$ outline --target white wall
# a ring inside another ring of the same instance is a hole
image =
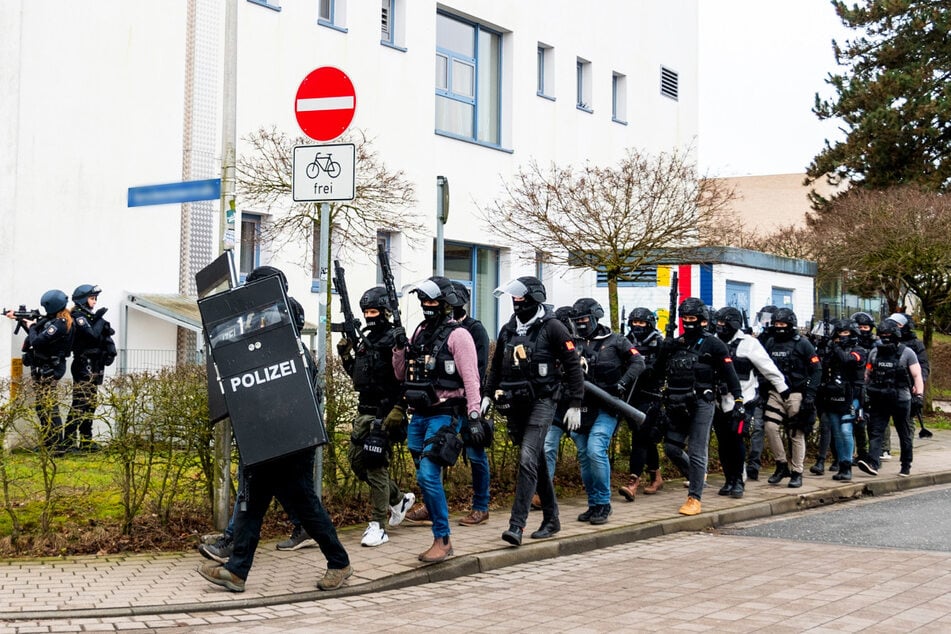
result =
[[[366,130],[383,161],[403,171],[416,186],[420,212],[430,229],[418,249],[401,240],[396,246],[399,282],[403,284],[431,275],[431,242],[435,232],[435,176],[444,175],[450,179],[452,203],[445,239],[500,247],[490,229],[473,220],[474,212],[499,194],[501,181],[530,161],[613,163],[629,145],[656,151],[692,144],[697,134],[697,3],[693,0],[657,2],[618,0],[581,4],[567,0],[457,0],[438,4],[431,0],[404,0],[405,53],[380,44],[379,2],[346,0],[346,34],[317,24],[315,2],[284,0],[280,12],[238,0],[238,154],[249,151],[241,139],[258,128],[274,126],[292,136],[300,135],[293,111],[296,88],[307,73],[319,66],[337,66],[349,74],[357,90],[357,111],[352,127]],[[104,0],[94,3],[8,0],[0,4],[0,82],[6,98],[0,101],[0,245],[6,257],[6,274],[0,280],[0,300],[36,306],[43,291],[94,282],[104,289],[100,299],[117,329],[119,305],[127,292],[178,292],[180,206],[126,207],[128,187],[178,181],[182,179],[186,3],[139,0]],[[434,135],[434,60],[436,7],[477,19],[503,33],[503,151]],[[290,292],[304,304],[310,320],[316,318],[316,298],[310,294],[309,243],[264,256],[289,274]],[[128,321],[130,345],[174,347],[174,329],[139,315]],[[550,276],[550,300],[561,305],[589,293],[592,275],[561,271]],[[535,95],[536,47],[539,41],[555,47],[555,102]],[[375,282],[375,262],[351,248],[341,252],[354,298]],[[575,108],[575,58],[591,60],[593,75],[592,115]],[[611,121],[611,72],[627,75],[627,126]],[[661,64],[680,72],[680,99],[677,103],[658,94]],[[535,270],[504,253],[500,281]],[[10,324],[0,335],[0,358],[19,353]],[[218,77],[220,68],[204,69],[200,77]],[[219,137],[219,123],[200,133]],[[499,306],[500,320],[510,313],[509,303]],[[239,211],[262,212],[241,202]],[[196,0],[204,6],[220,0]]]

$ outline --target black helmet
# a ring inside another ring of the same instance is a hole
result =
[[[832,321],[832,327],[834,336],[843,331],[849,331],[852,336],[858,336],[858,325],[853,319],[840,318]]]
[[[85,304],[89,297],[98,296],[101,292],[101,288],[96,285],[84,284],[79,286],[74,290],[71,298],[74,303],[79,304]]]
[[[897,344],[901,336],[901,325],[889,317],[880,323],[877,328],[879,338],[882,344],[889,345]]]
[[[635,307],[628,316],[628,323],[630,328],[635,328],[631,325],[633,321],[643,321],[647,323],[647,327],[651,332],[656,328],[656,317],[653,311],[645,307]]]
[[[795,335],[798,324],[797,316],[792,309],[785,307],[780,307],[773,314],[771,324],[772,335],[778,340],[785,341],[792,339]],[[782,327],[776,326],[777,322],[787,324]]]
[[[574,316],[573,306],[562,306],[554,311],[554,317],[563,323],[569,331],[570,333],[575,334],[574,326],[572,319]]]
[[[691,316],[695,316],[701,319],[708,319],[709,315],[705,303],[700,299],[696,297],[688,297],[682,301],[678,309],[678,317]]]
[[[742,315],[738,309],[729,305],[717,311],[715,316],[716,326],[716,332],[719,337],[725,341],[732,339],[736,332],[742,328]]]
[[[250,272],[246,278],[246,282],[252,282],[274,276],[278,276],[282,282],[285,293],[287,293],[289,288],[287,279],[282,270],[272,266],[259,266]]]
[[[508,294],[514,297],[530,299],[537,304],[540,304],[547,300],[546,290],[543,284],[537,277],[529,276],[523,276],[511,281],[504,286],[499,287],[492,292],[497,298],[504,294]]]
[[[587,336],[592,334],[597,327],[597,323],[604,315],[604,311],[601,305],[593,298],[581,298],[576,301],[572,307],[573,316],[572,317],[576,332],[581,336]]]
[[[443,301],[450,307],[462,306],[465,303],[453,287],[452,282],[447,278],[443,276],[431,276],[431,277],[417,284],[410,292],[416,293],[422,302],[423,298]]]
[[[46,312],[47,315],[55,315],[66,308],[68,299],[66,295],[63,291],[56,289],[45,292],[42,296],[40,302]]]
[[[850,316],[850,319],[855,322],[859,326],[868,326],[874,329],[875,325],[874,319],[868,312],[856,312]]]
[[[456,294],[461,300],[460,306],[467,304],[471,301],[469,289],[461,282],[453,280],[451,284]]]
[[[391,311],[391,308],[386,288],[381,285],[377,285],[364,292],[359,301],[359,306],[362,312],[372,308],[382,311]]]

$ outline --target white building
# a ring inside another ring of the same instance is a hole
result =
[[[502,180],[527,163],[615,163],[633,145],[653,153],[693,144],[697,135],[697,0],[609,0],[581,5],[565,0],[380,0],[194,0],[156,3],[143,0],[103,0],[93,4],[56,0],[8,0],[0,4],[0,74],[4,98],[0,103],[0,244],[7,272],[0,280],[0,298],[10,307],[23,302],[34,308],[44,290],[98,283],[129,367],[169,362],[179,350],[197,345],[176,328],[196,328],[195,312],[179,296],[194,295],[194,274],[218,254],[219,201],[129,208],[129,187],[220,177],[225,6],[233,1],[237,11],[237,154],[247,155],[246,135],[271,126],[293,137],[301,135],[294,114],[295,93],[302,79],[316,67],[334,66],[347,72],[356,89],[356,114],[350,128],[364,131],[387,166],[403,170],[417,190],[418,211],[430,230],[416,245],[398,232],[380,236],[389,243],[399,285],[433,274],[437,174],[450,179],[451,211],[445,228],[445,274],[473,285],[473,311],[494,332],[511,308],[492,298],[491,290],[511,277],[537,272],[476,219],[475,211],[499,196]],[[280,211],[257,209],[237,198],[239,231],[246,240],[235,249],[243,274],[259,263],[279,266],[289,275],[290,293],[303,303],[312,322],[318,313],[312,242],[276,249],[255,241],[256,232]],[[597,292],[596,275],[544,268],[551,303],[560,305]],[[372,258],[350,245],[332,244],[332,252],[345,263],[353,301],[377,279]],[[18,356],[19,338],[0,334],[0,356]],[[418,317],[416,303],[403,299],[410,324]]]

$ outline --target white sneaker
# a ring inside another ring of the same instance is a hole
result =
[[[880,458],[880,460],[884,461],[891,460],[892,457],[890,453],[884,451]]]
[[[414,506],[416,499],[415,494],[410,492],[403,495],[401,502],[390,507],[390,517],[388,522],[390,526],[398,526],[403,520],[407,512]]]
[[[388,542],[388,536],[385,531],[378,522],[370,522],[363,535],[361,542],[362,546],[373,547],[381,545]]]

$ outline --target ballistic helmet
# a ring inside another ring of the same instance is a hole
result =
[[[381,285],[377,285],[364,292],[359,301],[359,306],[362,312],[368,309],[377,309],[383,312],[388,312],[392,310],[389,302],[389,298],[385,287]]]
[[[466,285],[458,281],[452,281],[451,284],[456,294],[461,300],[460,306],[470,303],[470,294],[469,290]]]
[[[535,304],[541,304],[547,299],[546,290],[543,284],[537,277],[529,276],[522,276],[507,283],[506,285],[498,287],[493,293],[496,298],[501,297],[504,293],[516,298],[524,298],[532,300]]]
[[[593,298],[580,298],[572,306],[573,315],[572,320],[575,326],[576,332],[581,336],[587,336],[592,334],[597,327],[598,322],[604,315],[604,311],[601,305]]]
[[[873,318],[869,313],[865,312],[857,312],[852,314],[850,318],[853,321],[859,326],[867,326],[871,328],[875,328],[875,322]]]
[[[732,334],[741,329],[743,321],[741,311],[735,307],[727,306],[717,311],[715,318],[717,322],[723,322],[732,330]]]
[[[282,270],[272,266],[259,266],[250,272],[246,278],[246,282],[252,282],[274,276],[278,276],[282,282],[285,293],[287,293],[289,288],[287,279]]]
[[[688,297],[682,301],[678,308],[678,317],[691,316],[695,316],[702,320],[709,320],[709,314],[705,303],[700,299],[696,297]]]
[[[650,309],[643,307],[635,307],[628,316],[628,324],[630,328],[634,328],[631,322],[638,321],[643,321],[647,323],[647,328],[651,331],[656,330],[656,318],[654,314]]]
[[[46,312],[47,315],[55,315],[66,308],[68,299],[66,295],[63,291],[56,289],[46,291],[42,296],[40,302]]]
[[[572,334],[574,334],[574,325],[572,321],[574,314],[572,306],[562,306],[554,311],[554,316],[557,320],[561,321]]]
[[[840,318],[833,321],[832,325],[834,336],[843,331],[849,331],[851,335],[857,337],[859,332],[857,323],[851,319]]]
[[[96,285],[84,284],[79,286],[74,290],[71,298],[73,302],[80,305],[85,304],[88,298],[98,296],[101,292],[101,288]]]
[[[798,320],[795,313],[791,308],[783,307],[777,309],[773,314],[772,323],[780,322],[788,324],[790,327],[794,328],[798,327]]]
[[[901,332],[901,325],[889,317],[880,323],[877,328],[879,338],[883,344],[887,345],[892,344],[897,344],[900,338]]]
[[[417,284],[410,292],[416,293],[421,301],[427,299],[437,300],[445,303],[451,307],[461,306],[465,303],[458,295],[449,279],[443,276],[431,276],[431,277]]]

